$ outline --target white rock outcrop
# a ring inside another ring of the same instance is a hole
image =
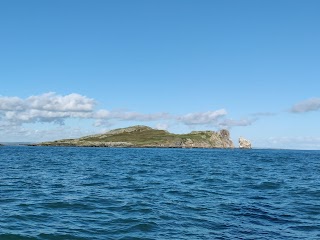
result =
[[[250,149],[252,148],[251,143],[250,141],[242,137],[240,137],[239,140],[239,148],[244,149]]]

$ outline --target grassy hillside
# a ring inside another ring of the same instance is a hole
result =
[[[104,134],[92,135],[77,139],[72,139],[60,140],[52,142],[48,142],[40,143],[41,146],[71,146],[106,147],[175,147],[218,148],[232,148],[233,144],[229,137],[229,132],[226,130],[222,130],[218,132],[210,131],[204,131],[192,132],[188,134],[173,134],[163,130],[159,130],[144,126],[134,126],[132,127],[117,129],[111,131]]]

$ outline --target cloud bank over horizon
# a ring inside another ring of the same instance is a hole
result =
[[[247,126],[252,124],[256,120],[246,119],[234,120],[227,118],[228,112],[224,109],[220,109],[212,111],[188,113],[183,115],[176,115],[162,112],[158,113],[142,113],[130,111],[117,111],[102,109],[97,109],[97,100],[75,93],[64,95],[60,95],[53,92],[49,92],[39,95],[35,95],[25,98],[16,97],[0,96],[0,125],[1,129],[5,128],[7,132],[11,130],[17,132],[18,128],[26,124],[47,123],[51,124],[64,125],[66,120],[71,119],[85,119],[94,121],[93,127],[108,127],[119,121],[152,122],[158,122],[156,127],[166,129],[170,126],[169,121],[174,124],[181,124],[192,127],[198,126],[202,126],[218,128],[229,128],[239,126]]]
[[[113,127],[123,126],[123,123],[149,125],[157,129],[168,130],[179,129],[182,125],[184,130],[218,129],[231,129],[235,127],[246,127],[254,124],[261,119],[279,115],[279,113],[265,112],[261,112],[249,114],[245,118],[236,119],[230,118],[227,110],[223,108],[214,110],[199,112],[191,112],[179,115],[171,113],[162,112],[152,113],[146,113],[124,110],[111,110],[100,108],[98,103],[95,99],[76,93],[61,95],[54,92],[49,92],[43,94],[30,96],[26,98],[4,96],[0,96],[0,130],[3,136],[7,136],[2,141],[28,141],[43,141],[67,138],[75,138],[87,135],[99,133],[106,131]],[[303,148],[307,149],[320,148],[319,142],[319,138],[312,136],[281,137],[267,137],[262,140],[256,139],[256,145],[283,148]],[[313,98],[296,104],[290,109],[290,113],[303,113],[320,110],[320,102],[319,98]]]

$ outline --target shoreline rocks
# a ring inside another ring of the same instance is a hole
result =
[[[239,148],[242,149],[251,149],[252,147],[251,142],[248,140],[242,137],[240,137],[239,140]]]

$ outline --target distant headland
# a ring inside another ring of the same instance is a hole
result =
[[[121,147],[144,148],[234,148],[234,145],[230,137],[229,131],[224,129],[219,131],[195,131],[185,134],[174,134],[164,130],[153,129],[152,127],[138,125],[125,128],[121,128],[112,130],[103,134],[92,135],[76,139],[66,139],[48,142],[44,142],[36,144],[30,144],[33,146],[64,146],[87,147]]]

